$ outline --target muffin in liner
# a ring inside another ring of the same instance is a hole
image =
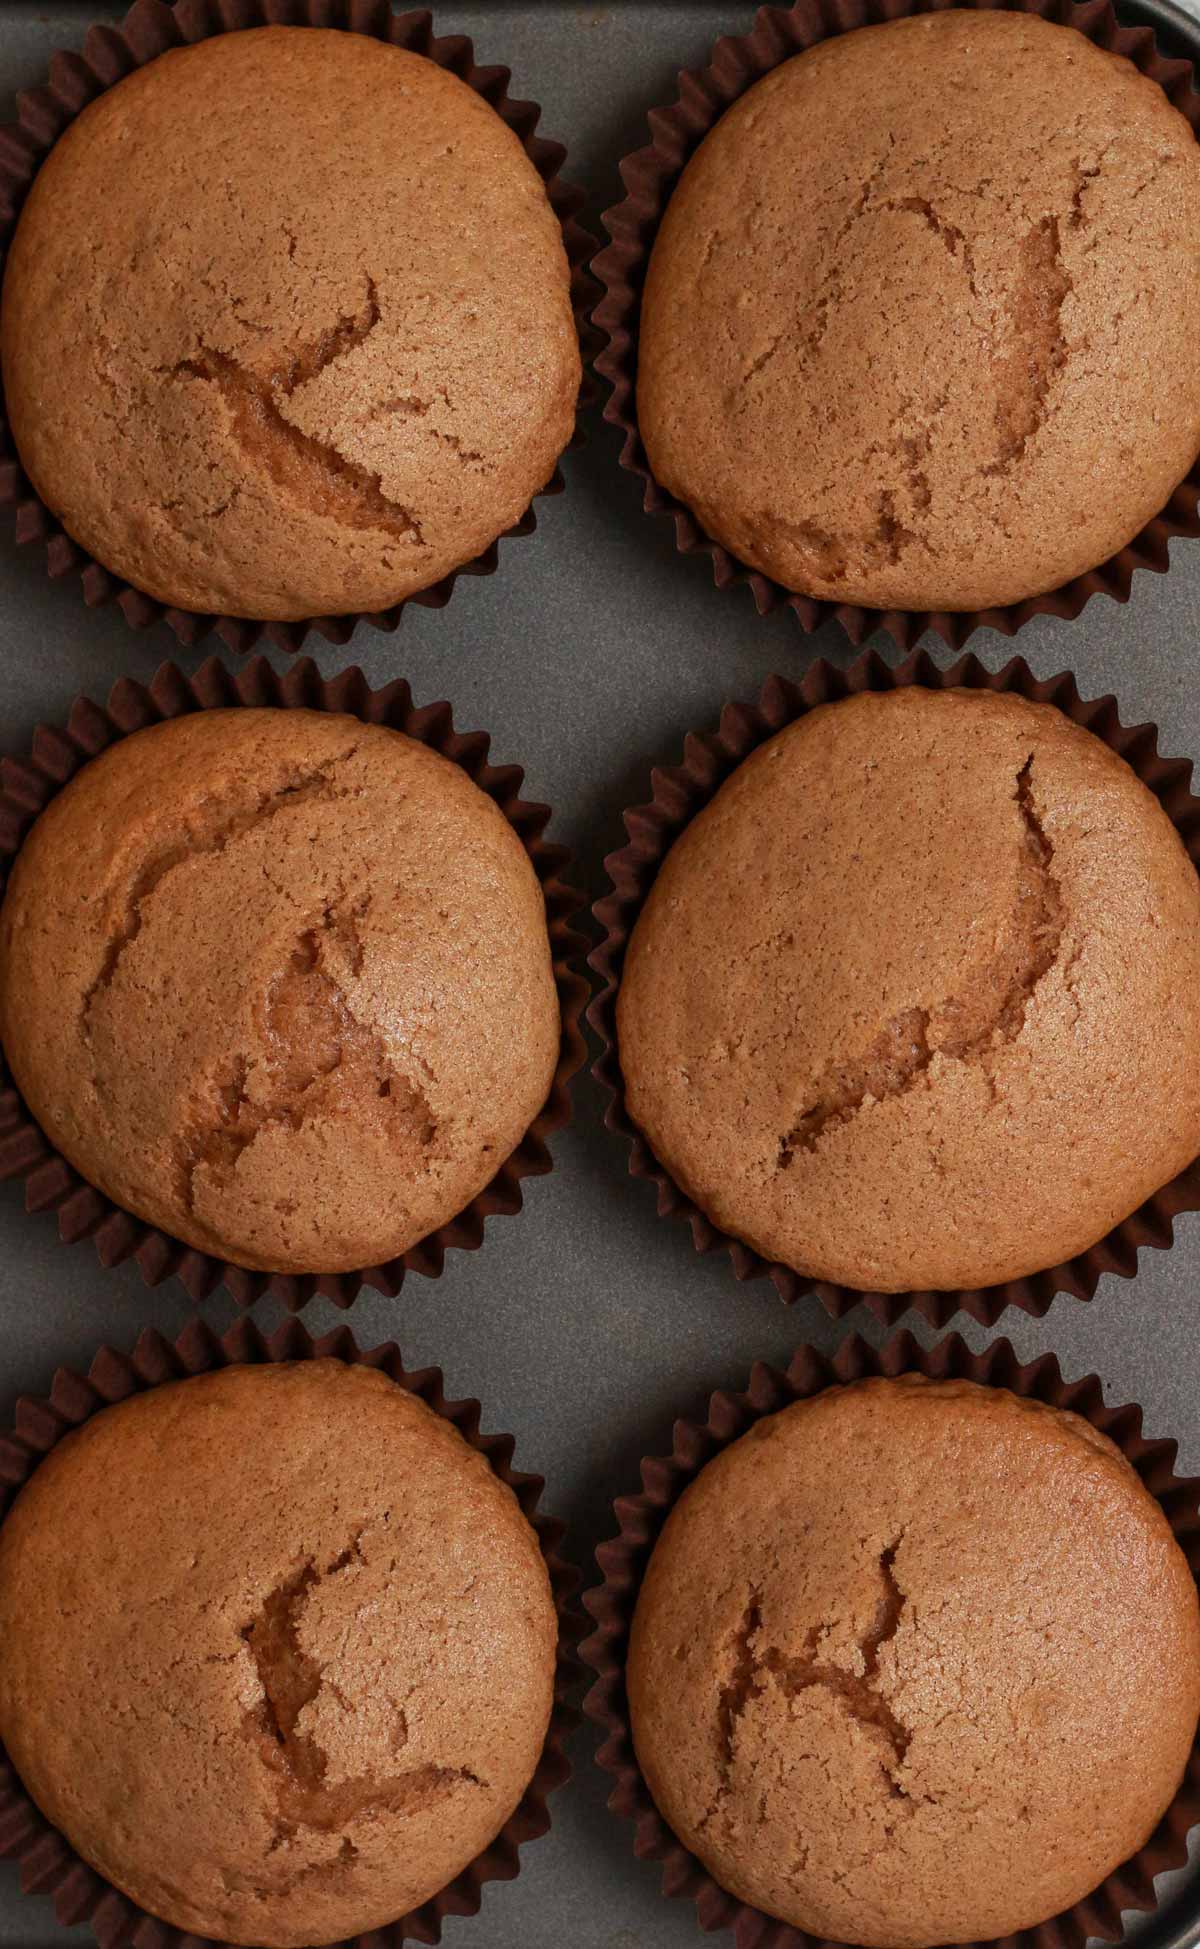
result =
[[[537,1537],[548,1572],[560,1626],[553,1709],[541,1758],[521,1801],[492,1843],[440,1892],[386,1928],[353,1938],[343,1949],[377,1949],[409,1940],[436,1945],[445,1916],[476,1914],[485,1882],[514,1879],[520,1869],[519,1848],[549,1830],[548,1796],[571,1776],[564,1742],[579,1718],[571,1702],[577,1686],[580,1625],[574,1600],[580,1576],[560,1555],[563,1525],[537,1510],[544,1479],[513,1470],[513,1436],[481,1433],[478,1400],[447,1400],[440,1368],[407,1372],[394,1342],[361,1351],[345,1326],[316,1340],[294,1319],[266,1338],[252,1322],[240,1321],[221,1338],[196,1320],[173,1342],[147,1328],[128,1355],[102,1345],[85,1375],[67,1367],[57,1370],[48,1397],[17,1402],[14,1427],[0,1438],[0,1518],[44,1456],[66,1434],[105,1407],[165,1383],[230,1366],[329,1358],[379,1369],[454,1426],[512,1491]],[[0,1746],[0,1856],[19,1861],[22,1892],[51,1896],[57,1920],[64,1928],[87,1922],[103,1949],[136,1940],[139,1949],[200,1949],[206,1939],[185,1934],[143,1910],[88,1865],[38,1811]]]
[[[1193,1573],[1200,1576],[1200,1480],[1175,1476],[1176,1442],[1145,1438],[1140,1406],[1106,1407],[1102,1381],[1094,1373],[1069,1383],[1050,1352],[1023,1366],[1008,1340],[996,1341],[978,1355],[955,1333],[926,1349],[908,1332],[900,1332],[877,1349],[854,1335],[831,1358],[801,1345],[785,1373],[760,1362],[753,1367],[743,1393],[714,1392],[706,1422],[675,1421],[671,1455],[641,1461],[641,1492],[619,1497],[613,1505],[619,1533],[595,1552],[603,1582],[585,1593],[583,1601],[596,1626],[579,1651],[596,1676],[583,1709],[604,1734],[598,1763],[615,1778],[609,1808],[635,1823],[634,1853],[663,1864],[662,1893],[693,1899],[703,1930],[732,1926],[738,1949],[815,1949],[818,1939],[728,1895],[662,1820],[637,1762],[624,1680],[629,1636],[642,1577],[670,1509],[706,1464],[757,1421],[827,1388],[871,1377],[918,1373],[930,1379],[965,1379],[1078,1413],[1116,1443],[1161,1505]],[[1123,1935],[1121,1911],[1156,1907],[1154,1877],[1187,1861],[1187,1834],[1200,1820],[1200,1734],[1176,1797],[1146,1844],[1087,1897],[1038,1927],[1004,1938],[1004,1949],[1082,1949],[1089,1937],[1116,1941]]]
[[[592,1071],[611,1096],[604,1121],[630,1142],[629,1173],[657,1185],[659,1216],[688,1219],[697,1251],[726,1248],[739,1281],[769,1274],[785,1303],[812,1289],[835,1318],[862,1302],[884,1323],[894,1324],[910,1309],[942,1327],[960,1310],[991,1327],[1010,1304],[1041,1317],[1059,1291],[1090,1299],[1103,1272],[1134,1277],[1140,1247],[1172,1245],[1174,1219],[1180,1212],[1200,1209],[1200,1158],[1085,1252],[1031,1275],[984,1288],[880,1294],[813,1279],[778,1261],[771,1262],[712,1223],[660,1163],[627,1109],[617,1036],[616,1001],[628,941],[663,858],[680,832],[753,749],[819,705],[867,691],[881,692],[912,686],[1002,691],[1054,706],[1117,752],[1159,800],[1178,831],[1191,860],[1200,868],[1200,799],[1191,792],[1192,761],[1160,756],[1155,725],[1123,725],[1114,696],[1084,700],[1069,672],[1039,682],[1021,657],[992,673],[971,653],[943,670],[922,650],[894,667],[874,652],[864,652],[843,671],[823,660],[813,663],[800,683],[772,675],[754,702],[727,704],[715,731],[687,734],[681,764],[653,769],[651,801],[624,812],[628,843],[604,861],[612,888],[592,909],[606,937],[589,959],[603,983],[587,1014],[605,1046]]]
[[[552,1169],[546,1139],[570,1119],[569,1083],[586,1054],[579,1020],[590,986],[575,964],[587,943],[571,926],[580,899],[561,877],[569,854],[542,838],[551,808],[521,799],[522,770],[488,763],[489,736],[455,730],[448,702],[415,706],[408,684],[400,679],[374,692],[356,667],[325,680],[311,659],[303,658],[281,676],[259,655],[235,676],[213,657],[191,679],[173,664],[164,664],[147,687],[125,678],[113,688],[106,706],[77,698],[65,726],[39,727],[27,757],[0,760],[0,872],[6,875],[28,828],[48,802],[84,764],[116,740],[144,727],[200,709],[266,707],[347,713],[403,732],[461,766],[502,812],[526,849],[543,891],[561,1021],[559,1057],[547,1101],[513,1153],[466,1208],[391,1262],[344,1273],[290,1275],[249,1271],[192,1247],[127,1212],[82,1178],[47,1140],[0,1063],[0,1178],[22,1178],[30,1212],[55,1211],[63,1243],[92,1238],[101,1262],[109,1267],[134,1256],[148,1285],[177,1274],[194,1300],[204,1299],[222,1282],[243,1307],[269,1292],[295,1311],[317,1293],[347,1307],[364,1284],[394,1297],[409,1270],[440,1277],[447,1248],[476,1249],[482,1244],[485,1218],[521,1210],[520,1180]]]
[[[541,106],[508,96],[509,69],[476,64],[471,40],[463,35],[436,36],[430,10],[394,14],[389,0],[190,0],[137,0],[118,26],[93,25],[81,51],[58,51],[51,56],[46,83],[17,96],[18,121],[0,128],[0,278],[25,197],[43,159],[64,130],[95,97],[167,50],[231,31],[268,25],[332,27],[367,35],[426,57],[454,74],[481,96],[516,134],[545,184],[548,199],[560,223],[571,274],[572,306],[585,360],[595,341],[587,317],[597,289],[587,270],[596,242],[576,219],[585,195],[562,180],[565,146],[535,135]],[[6,417],[0,390],[0,509],[13,513],[16,541],[41,548],[51,578],[76,575],[89,607],[117,601],[129,625],[141,630],[163,617],[181,644],[193,646],[211,629],[233,651],[248,651],[262,640],[286,652],[299,649],[312,630],[336,645],[346,644],[360,619],[389,632],[398,628],[406,601],[378,613],[313,617],[299,622],[265,622],[225,615],[198,614],[162,604],[114,574],[70,538],[24,474]],[[446,605],[459,575],[491,575],[499,567],[498,543],[406,600],[437,609]],[[531,535],[537,526],[533,503],[500,540]],[[558,467],[540,494],[561,493],[565,483]],[[589,383],[585,377],[578,406],[590,404]],[[583,438],[578,416],[572,446]]]
[[[686,555],[709,554],[717,588],[749,585],[760,615],[788,605],[807,632],[835,617],[856,645],[881,627],[906,651],[931,629],[955,650],[980,626],[1011,636],[1035,615],[1048,614],[1073,621],[1097,591],[1126,602],[1135,568],[1167,571],[1171,538],[1200,536],[1200,458],[1165,506],[1116,556],[1050,592],[1002,607],[963,612],[880,610],[810,598],[747,566],[704,531],[691,511],[656,481],[638,430],[636,376],[641,294],[657,229],[685,165],[724,111],[767,72],[819,42],[854,29],[955,4],[999,9],[1008,0],[933,0],[925,6],[900,0],[798,0],[794,7],[762,6],[749,33],[718,40],[706,68],[679,73],[677,100],[648,114],[651,143],[625,157],[619,166],[627,196],[602,217],[611,241],[592,263],[605,292],[592,316],[606,343],[594,363],[611,390],[603,413],[625,435],[620,464],[643,479],[645,512],[674,517],[677,550]],[[1109,0],[1011,0],[1013,9],[1076,28],[1100,47],[1129,58],[1141,72],[1160,84],[1176,109],[1200,132],[1200,93],[1195,92],[1193,63],[1160,55],[1151,28],[1120,26]]]

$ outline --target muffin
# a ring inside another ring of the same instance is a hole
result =
[[[1200,882],[1168,815],[1120,757],[1057,710],[1016,696],[907,687],[814,709],[754,751],[683,831],[667,855],[633,930],[617,1000],[617,1034],[628,1110],[659,1161],[716,1226],[808,1277],[877,1292],[985,1287],[1057,1265],[1094,1244],[1200,1153]]]
[[[637,1758],[663,1818],[730,1894],[822,1939],[896,1949],[1003,1937],[1034,1926],[1082,1898],[1147,1840],[1181,1784],[1200,1710],[1200,1614],[1191,1573],[1160,1506],[1113,1444],[1076,1415],[967,1382],[907,1378],[834,1388],[764,1419],[707,1465],[673,1508],[651,1558],[634,1616],[626,1676]]]
[[[684,172],[657,233],[641,307],[637,400],[640,431],[654,476],[734,555],[792,590],[831,602],[911,610],[972,610],[1050,591],[1117,553],[1167,502],[1200,451],[1200,153],[1191,127],[1154,82],[1070,28],[1004,9],[926,13],[838,35],[777,66],[723,114]]]
[[[399,732],[348,717],[305,710],[202,710],[134,733],[85,766],[39,816],[17,857],[0,917],[0,1038],[17,1087],[51,1143],[113,1201],[189,1244],[252,1270],[330,1272],[388,1262],[455,1215],[495,1176],[545,1102],[556,1065],[561,1029],[543,896],[528,854],[499,809],[460,767]]]
[[[267,620],[387,608],[477,556],[522,515],[571,435],[581,367],[562,234],[539,174],[516,135],[477,92],[432,61],[356,32],[274,27],[227,33],[163,54],[98,97],[64,132],[38,173],[18,224],[5,275],[0,330],[7,411],[24,470],[69,535],[113,572],[167,605]]]
[[[43,1460],[0,1529],[0,1737],[29,1794],[85,1860],[154,1916],[207,1938],[279,1949],[339,1940],[398,1919],[448,1883],[497,1835],[520,1800],[541,1755],[552,1705],[558,1627],[544,1558],[512,1492],[448,1422],[374,1368],[323,1361],[226,1369],[138,1394],[86,1421]]]

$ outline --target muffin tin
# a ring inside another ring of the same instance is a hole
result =
[[[784,1369],[802,1340],[829,1354],[854,1330],[878,1345],[883,1330],[862,1307],[837,1324],[811,1296],[784,1309],[767,1280],[736,1284],[724,1254],[697,1257],[685,1227],[658,1224],[652,1190],[629,1179],[625,1146],[602,1126],[604,1095],[589,1078],[575,1084],[575,1123],[552,1139],[554,1173],[525,1185],[525,1212],[489,1226],[482,1252],[454,1254],[441,1281],[412,1276],[396,1299],[363,1292],[347,1316],[319,1298],[301,1316],[314,1335],[347,1323],[364,1347],[395,1338],[409,1367],[441,1366],[449,1393],[481,1397],[487,1425],[514,1430],[520,1466],[546,1476],[545,1508],[568,1523],[567,1551],[595,1582],[592,1548],[615,1531],[611,1498],[636,1487],[640,1457],[668,1452],[675,1415],[703,1418],[713,1388],[741,1389],[756,1358]],[[497,759],[525,765],[527,795],[553,805],[548,838],[570,848],[589,901],[607,889],[602,857],[625,843],[621,811],[648,799],[650,766],[675,761],[687,728],[715,724],[726,701],[752,699],[773,670],[797,680],[818,655],[844,667],[855,653],[836,624],[804,638],[786,611],[760,618],[747,591],[714,592],[708,559],[680,560],[669,523],[645,519],[639,481],[618,469],[619,437],[591,412],[586,447],[565,457],[566,494],[539,503],[537,536],[503,554],[498,575],[463,581],[446,611],[410,610],[395,636],[361,626],[348,648],[319,647],[323,675],[358,663],[373,687],[404,675],[419,705],[448,697],[459,722],[489,726]],[[645,140],[645,110],[673,98],[678,69],[703,65],[717,36],[749,28],[752,9],[733,0],[485,0],[438,9],[438,29],[472,35],[479,61],[510,64],[516,91],[543,103],[542,131],[568,144],[568,174],[590,190],[590,221],[622,195],[616,161]],[[574,1736],[575,1780],[551,1802],[552,1832],[524,1853],[519,1878],[488,1887],[480,1919],[448,1917],[442,1939],[452,1949],[694,1949],[702,1940],[691,1904],[660,1899],[658,1866],[631,1860],[629,1829],[603,1810],[612,1781],[593,1766],[594,1729]],[[1010,1309],[997,1326],[1024,1362],[1052,1350],[1069,1380],[1098,1372],[1109,1403],[1140,1402],[1148,1436],[1179,1437],[1178,1473],[1200,1474],[1199,1218],[1182,1216],[1172,1251],[1144,1251],[1132,1282],[1104,1275],[1090,1303],[1060,1295],[1041,1320]],[[1169,575],[1138,574],[1127,606],[1098,595],[1074,624],[1039,615],[1013,645],[985,630],[969,646],[994,671],[1018,649],[1041,679],[1068,668],[1086,698],[1115,693],[1123,723],[1155,722],[1164,754],[1200,759],[1200,546],[1176,542]],[[90,1245],[60,1246],[52,1218],[27,1218],[20,1186],[0,1186],[0,1415],[7,1426],[18,1394],[45,1395],[56,1365],[85,1366],[103,1341],[128,1351],[145,1325],[173,1339],[198,1311],[177,1280],[149,1289],[135,1264],[102,1270]],[[193,672],[210,650],[241,666],[214,638],[183,652],[165,627],[133,634],[116,607],[86,612],[72,583],[48,583],[40,555],[0,546],[0,676],[4,754],[23,752],[37,723],[61,721],[79,693],[102,700],[123,675],[145,684],[168,658]],[[0,120],[10,117],[12,91],[39,81],[52,49],[78,44],[88,24],[123,10],[81,0],[0,0]],[[90,1932],[57,1927],[49,1903],[20,1893],[15,1867],[0,1863],[0,1949],[83,1949]],[[1153,1916],[1131,1926],[1147,1949],[1181,1949],[1200,1941],[1200,1857]],[[1122,20],[1155,24],[1164,51],[1200,58],[1200,24],[1166,0],[1124,5]],[[203,1303],[202,1319],[220,1333],[238,1316],[234,1299],[220,1290]],[[286,1317],[269,1296],[252,1315],[265,1333]],[[995,1337],[958,1318],[972,1348]],[[940,665],[952,658],[936,640],[927,645]],[[888,638],[871,646],[897,661]]]

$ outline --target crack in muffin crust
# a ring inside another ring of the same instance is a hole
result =
[[[1120,552],[1165,504],[1195,459],[1200,394],[1195,352],[1200,276],[1182,245],[1200,208],[1200,160],[1193,131],[1155,83],[1065,25],[948,9],[932,25],[920,16],[861,28],[780,60],[715,121],[673,188],[645,269],[636,375],[638,427],[653,476],[715,543],[792,592],[865,608],[970,612],[1055,590]],[[1173,414],[1164,414],[1145,344],[1172,376]],[[907,444],[927,433],[924,482],[909,479]]]
[[[326,1754],[314,1736],[300,1730],[301,1716],[326,1688],[338,1695],[320,1663],[304,1651],[298,1635],[307,1597],[320,1583],[363,1561],[360,1528],[345,1549],[321,1570],[311,1558],[269,1592],[259,1612],[242,1628],[241,1636],[252,1654],[263,1697],[248,1725],[274,1778],[277,1801],[276,1832],[270,1851],[274,1853],[294,1838],[299,1828],[331,1833],[369,1812],[417,1812],[460,1785],[486,1787],[487,1783],[467,1767],[424,1764],[392,1774],[328,1782]],[[350,1836],[343,1837],[340,1860],[351,1861],[357,1852]],[[408,1738],[403,1712],[397,1713],[401,1747]]]
[[[759,1396],[754,1413],[690,1452],[637,1584],[624,1671],[634,1763],[663,1824],[763,1936],[905,1949],[1014,1939],[1083,1902],[1143,1845],[1175,1798],[1193,1741],[1200,1690],[1200,1609],[1180,1538],[1146,1481],[1095,1420],[1066,1409],[1070,1387],[1011,1392],[995,1376],[933,1375],[917,1364],[897,1375],[819,1376],[791,1400]],[[755,1692],[743,1709],[731,1768],[713,1736],[714,1696],[724,1675]],[[1106,1791],[1129,1765],[1129,1795]]]
[[[422,1375],[415,1392],[398,1358],[334,1357],[311,1341],[192,1371],[142,1368],[142,1386],[77,1427],[30,1484],[23,1512],[3,1526],[0,1602],[6,1616],[0,1690],[7,1753],[78,1859],[75,1872],[95,1871],[134,1929],[195,1944],[273,1944],[279,1949],[383,1940],[430,1900],[444,1915],[490,1875],[489,1850],[517,1851],[534,1823],[512,1817],[527,1795],[542,1806],[541,1754],[557,1749],[556,1684],[561,1641],[551,1553],[513,1474],[464,1415],[439,1413],[437,1383]],[[59,1753],[87,1754],[86,1792]],[[36,1655],[9,1625],[18,1608],[30,1621]],[[77,1519],[82,1495],[94,1549],[83,1548]]]
[[[843,1292],[820,1296],[839,1312],[853,1290],[874,1295],[984,1289],[1061,1266],[1089,1251],[1192,1163],[1200,1146],[1200,889],[1185,841],[1147,780],[1091,730],[1032,698],[915,686],[843,699],[803,713],[758,743],[674,836],[632,921],[613,1012],[613,1035],[628,1115],[664,1176],[717,1230],[757,1252],[790,1298],[782,1267]]]
[[[728,1679],[720,1688],[717,1701],[717,1733],[720,1756],[718,1794],[700,1824],[707,1827],[731,1792],[738,1726],[749,1702],[764,1693],[773,1681],[789,1699],[818,1687],[840,1700],[851,1717],[879,1734],[890,1751],[890,1759],[881,1750],[879,1762],[893,1797],[905,1801],[910,1797],[895,1775],[906,1755],[913,1736],[876,1685],[881,1650],[897,1633],[907,1601],[893,1570],[902,1535],[879,1554],[878,1567],[882,1588],[872,1623],[855,1648],[863,1663],[859,1674],[818,1655],[826,1627],[810,1626],[802,1654],[787,1654],[777,1646],[755,1647],[763,1627],[762,1592],[752,1588],[733,1642],[734,1657]]]
[[[182,1243],[248,1271],[333,1272],[389,1263],[468,1207],[492,1182],[546,1103],[561,1046],[561,1015],[543,891],[533,859],[504,810],[452,760],[392,728],[329,712],[266,710],[195,711],[120,741],[64,792],[28,847],[0,937],[0,1004],[53,1012],[53,1060],[67,1087],[58,1107],[39,1091],[40,1059],[23,1072],[23,1090],[88,1179],[115,1204]],[[10,972],[15,958],[54,967],[53,978]],[[41,1054],[49,1039],[39,1031],[26,1045]],[[61,871],[37,866],[59,852]]]
[[[1018,251],[1017,281],[1009,310],[1010,349],[995,364],[997,456],[980,467],[981,479],[1004,477],[1017,465],[1047,418],[1052,387],[1067,363],[1069,347],[1062,325],[1062,306],[1075,287],[1063,260],[1058,217],[1050,214],[1031,228]],[[872,191],[887,165],[882,157],[830,248],[832,254],[816,296],[801,308],[800,325],[811,308],[812,320],[805,331],[779,330],[743,373],[743,388],[760,375],[783,348],[799,354],[802,369],[808,370],[828,331],[831,312],[843,298],[843,250],[848,236],[862,219],[891,213],[917,216],[961,268],[973,303],[983,304],[974,249],[964,230],[943,215],[928,196],[908,195],[872,201]],[[898,566],[905,551],[917,547],[932,556],[930,539],[900,513],[896,489],[883,486],[874,492],[875,525],[858,532],[834,529],[776,508],[760,509],[753,519],[756,531],[781,533],[812,565],[814,572],[834,585],[843,583],[853,569],[876,563]],[[917,433],[898,431],[873,449],[890,457],[901,470],[911,503],[911,519],[929,515],[934,497],[926,465],[947,400],[944,396],[921,415],[925,423]],[[1100,164],[1086,170],[1080,163],[1068,221],[1071,230],[1086,224],[1081,202],[1088,183],[1099,174]],[[992,197],[999,209],[1008,209],[1004,198]],[[988,185],[979,186],[978,196],[988,195]]]
[[[165,63],[136,65],[96,99],[81,133],[72,124],[24,205],[9,255],[3,340],[7,407],[26,475],[67,535],[116,579],[157,605],[234,620],[281,622],[384,612],[489,555],[550,484],[576,418],[581,364],[559,190],[520,116],[474,75],[373,35],[277,23],[193,42]],[[388,414],[392,396],[447,399],[424,423]],[[78,249],[79,209],[91,211],[95,250]]]
[[[394,1142],[429,1157],[440,1126],[424,1089],[391,1061],[384,1037],[356,1018],[340,985],[323,963],[330,942],[338,944],[354,974],[362,970],[363,948],[359,925],[371,902],[365,894],[349,907],[326,906],[319,926],[304,930],[267,996],[265,1008],[269,1054],[266,1061],[251,1064],[243,1053],[233,1057],[227,1077],[215,1085],[219,1119],[195,1128],[180,1141],[177,1165],[181,1196],[188,1212],[195,1214],[197,1172],[202,1168],[227,1180],[243,1154],[266,1129],[284,1126],[298,1131],[312,1114],[341,1110],[350,1115],[365,1096],[382,1102],[381,1114]]]
[[[188,828],[185,836],[153,855],[134,878],[127,895],[125,915],[111,939],[100,970],[86,990],[81,1004],[81,1024],[86,1036],[89,1016],[98,995],[111,987],[124,952],[140,932],[145,904],[175,868],[200,855],[223,853],[232,841],[280,812],[306,800],[317,798],[330,800],[355,794],[332,789],[334,774],[353,759],[359,749],[357,742],[314,769],[297,772],[286,784],[261,795],[253,807],[230,815],[204,830]],[[203,812],[208,806],[203,800],[197,810]]]
[[[326,513],[345,526],[377,530],[424,547],[423,529],[411,512],[384,494],[381,475],[351,459],[334,445],[306,433],[287,416],[284,405],[327,369],[366,341],[379,322],[380,312],[375,281],[368,276],[366,306],[360,315],[341,314],[337,325],[263,378],[226,354],[202,343],[196,356],[180,360],[167,370],[170,378],[189,378],[216,385],[225,402],[236,440],[247,459],[263,466],[274,483],[316,512]]]
[[[1027,447],[1042,427],[1052,386],[1067,364],[1068,346],[1062,324],[1062,307],[1073,290],[1073,281],[1063,261],[1058,217],[1048,214],[1029,233],[1020,247],[1018,280],[1011,301],[1012,350],[997,365],[996,426],[1000,444],[997,458],[983,471],[990,475],[1004,475],[1024,457]],[[1072,205],[1072,222],[1082,223],[1081,197],[1088,174],[1081,170]]]
[[[813,1151],[825,1133],[851,1120],[866,1104],[904,1095],[919,1084],[938,1055],[966,1063],[979,1063],[991,1079],[990,1057],[998,1042],[1011,1043],[1021,1033],[1028,1005],[1038,985],[1057,962],[1068,916],[1061,889],[1052,871],[1053,847],[1042,826],[1032,795],[1032,752],[1017,775],[1014,794],[1022,822],[1021,851],[1014,919],[1010,935],[982,971],[983,1004],[967,995],[951,995],[932,1008],[914,1007],[894,1016],[859,1059],[830,1065],[810,1104],[781,1138],[776,1168],[787,1169],[799,1153]]]

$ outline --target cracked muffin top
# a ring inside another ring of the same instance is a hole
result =
[[[632,933],[616,1008],[627,1107],[662,1164],[717,1226],[808,1276],[868,1290],[969,1289],[1027,1276],[1085,1251],[1200,1154],[1200,881],[1166,812],[1120,757],[1054,708],[1008,695],[908,688],[813,710],[753,752],[669,850]]]
[[[285,27],[226,33],[155,59],[98,98],[62,135],[36,177],[9,253],[0,326],[7,411],[25,472],[72,538],[141,591],[182,609],[277,620],[388,607],[477,556],[516,521],[549,478],[572,430],[581,366],[560,225],[522,143],[478,93],[431,61],[356,33]]]
[[[705,1467],[671,1512],[645,1574],[632,1631],[626,1681],[638,1760],[663,1817],[731,1894],[825,1940],[901,1949],[988,1940],[1034,1926],[1082,1898],[1147,1840],[1181,1784],[1200,1710],[1200,1617],[1194,1580],[1161,1508],[1117,1449],[1080,1417],[988,1387],[910,1378],[838,1387],[762,1420]]]
[[[536,1770],[552,1707],[558,1625],[544,1558],[513,1493],[452,1426],[380,1371],[325,1360],[228,1369],[153,1389],[104,1410],[65,1438],[38,1467],[0,1529],[0,1737],[33,1800],[90,1864],[154,1915],[207,1939],[279,1949],[330,1942],[395,1921],[443,1887],[500,1832]]]
[[[1167,502],[1200,451],[1200,147],[1159,86],[1072,29],[1004,10],[925,14],[837,36],[773,69],[723,115],[684,172],[657,234],[643,298],[638,369],[639,426],[654,474],[732,553],[790,588],[829,601],[918,610],[970,610],[1050,591],[1117,553]]]
[[[499,809],[459,766],[396,730],[309,710],[202,711],[131,734],[82,769],[34,823],[15,864],[0,916],[0,1038],[17,1087],[52,1143],[112,1200],[190,1244],[253,1270],[333,1272],[388,1262],[461,1211],[498,1171],[547,1100],[561,1031],[543,895],[528,854]]]

